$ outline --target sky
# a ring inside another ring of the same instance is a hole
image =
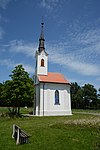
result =
[[[35,53],[38,48],[39,44],[39,39],[41,30],[41,26],[42,18],[43,17],[44,26],[45,48],[46,51],[49,55],[49,72],[58,72],[64,74],[65,78],[72,82],[77,82],[81,86],[88,83],[93,85],[98,90],[100,87],[100,0],[0,0],[0,82],[2,82],[10,79],[9,75],[16,65],[22,64],[25,69],[30,75],[31,78],[34,73],[35,63]]]

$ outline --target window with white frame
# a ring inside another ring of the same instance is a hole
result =
[[[59,104],[59,91],[57,89],[55,92],[55,104]]]

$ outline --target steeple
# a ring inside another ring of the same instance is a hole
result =
[[[45,41],[44,37],[43,26],[44,28],[44,23],[42,21],[41,26],[41,32],[39,40],[39,46],[38,51],[40,52],[45,51],[44,42]]]
[[[44,25],[43,27],[44,23],[42,21],[41,26],[41,31],[39,41],[39,46],[37,51],[36,52],[36,56],[35,54],[36,60],[36,69],[35,73],[36,71],[36,76],[39,75],[47,75],[48,73],[48,55],[46,51],[45,52],[44,42],[44,40],[45,42],[43,29]]]

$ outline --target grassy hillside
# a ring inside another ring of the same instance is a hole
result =
[[[4,117],[0,117],[0,150],[24,150],[22,149],[29,150],[99,150],[100,148],[100,116],[84,115],[75,114],[71,116],[53,117],[30,117],[14,118]],[[19,126],[29,134],[31,135],[29,144],[19,145],[15,145],[15,140],[11,138],[12,130],[12,126],[13,124],[17,124]]]

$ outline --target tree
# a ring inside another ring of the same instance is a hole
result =
[[[9,109],[10,111],[19,115],[20,113],[20,108],[21,106],[30,105],[32,106],[34,97],[34,92],[33,81],[29,76],[29,75],[24,69],[22,65],[17,65],[19,66],[16,66],[14,70],[13,70],[11,75],[8,76],[10,76],[12,80],[6,81],[5,84],[5,89],[3,95],[4,99],[6,99],[8,103],[7,104],[9,107]],[[10,109],[10,106],[13,108],[14,109]]]
[[[3,83],[2,95],[1,95],[3,106],[5,106],[9,107],[11,105],[12,95],[11,97],[12,93],[12,81],[10,80],[8,80]]]
[[[97,102],[97,108],[100,109],[100,88],[98,89]]]
[[[71,98],[72,104],[72,108],[82,108],[83,106],[83,91],[81,87],[79,86],[77,82],[73,83],[72,82],[71,91]]]
[[[98,90],[98,100],[100,100],[100,87]]]
[[[83,94],[86,107],[86,108],[95,107],[97,106],[97,91],[94,87],[94,86],[90,84],[86,84],[82,87],[83,89],[83,93],[85,94]]]
[[[4,84],[0,83],[0,106],[3,106],[3,102],[2,95],[3,89],[3,85]]]
[[[82,87],[79,86],[77,82],[73,83],[72,82],[71,93],[71,98],[72,104],[72,108],[83,108],[81,109],[88,108],[92,108],[90,109],[95,108],[100,108],[100,103],[99,94],[97,94],[97,90],[95,89],[93,85],[89,84],[86,84]]]

